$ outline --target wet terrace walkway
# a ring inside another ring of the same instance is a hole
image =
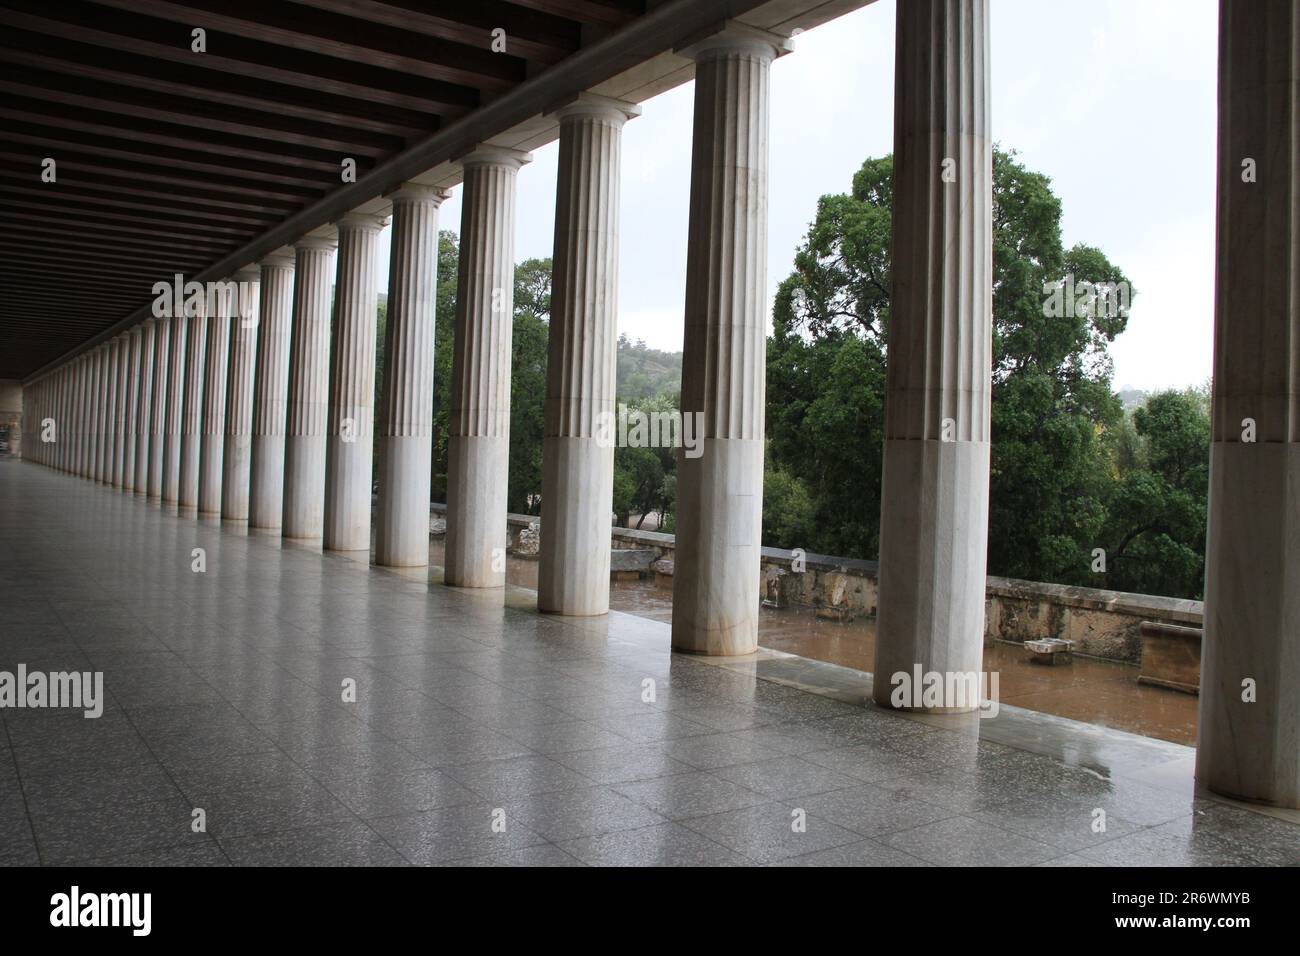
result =
[[[466,592],[319,552],[164,513],[156,505],[27,463],[0,460],[0,671],[102,671],[107,702],[98,720],[69,709],[0,709],[0,864],[559,864],[1284,864],[1300,862],[1300,829],[1293,814],[1259,812],[1192,794],[1190,748],[1004,706],[996,719],[905,717],[862,704],[858,672],[766,651],[748,660],[707,660],[671,654],[665,624],[617,612],[591,621],[542,617],[530,591]],[[1106,831],[1094,832],[1096,808],[1106,810]],[[803,810],[807,829],[791,828],[792,813]],[[205,571],[195,572],[194,548],[204,549]],[[812,694],[799,685],[839,688]]]

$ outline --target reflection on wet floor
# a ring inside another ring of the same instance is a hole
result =
[[[1015,643],[985,645],[985,671],[999,673],[999,702],[1190,746],[1196,739],[1197,697],[1184,693],[1137,683],[1138,667],[1076,657],[1070,665],[1046,666],[1030,662],[1026,651]],[[760,616],[759,640],[762,647],[869,672],[873,664],[875,619],[865,618],[846,623],[822,620],[807,608],[763,609]],[[664,622],[671,622],[671,591],[656,588],[650,579],[611,583],[611,609]],[[510,584],[535,590],[537,586],[537,561],[512,557],[507,562],[507,577]],[[439,538],[431,541],[431,562],[442,565],[443,544]]]

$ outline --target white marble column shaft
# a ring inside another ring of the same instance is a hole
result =
[[[191,320],[182,314],[169,319],[171,330],[169,338],[166,416],[164,430],[163,474],[161,496],[163,505],[170,510],[177,506],[179,495],[187,381],[188,330]]]
[[[544,431],[538,600],[539,611],[572,615],[600,615],[608,612],[614,455],[610,424],[616,416],[617,304],[620,142],[622,128],[632,108],[587,96],[559,111],[560,129]]]
[[[671,641],[675,650],[712,655],[743,655],[756,650],[760,568],[764,422],[769,79],[771,62],[781,48],[781,41],[728,30],[701,43],[693,52],[696,68],[688,235],[681,412],[702,436],[693,458],[678,449],[678,509]]]
[[[150,439],[152,428],[152,409],[155,344],[157,319],[151,318],[142,323],[140,329],[140,359],[138,379],[138,394],[136,408],[136,449],[133,487],[136,495],[147,497],[150,453]]]
[[[232,314],[235,299],[233,278],[214,284],[210,296],[203,392],[201,452],[198,512],[200,516],[215,517],[221,514],[227,380]]]
[[[131,339],[129,331],[118,335],[116,390],[116,412],[114,442],[113,487],[122,490],[126,476],[125,467],[126,459],[127,425],[130,413],[129,406],[131,359]]]
[[[378,294],[375,260],[379,234],[386,220],[372,215],[350,214],[337,222],[338,240],[335,317],[331,349],[330,399],[326,451],[325,517],[322,546],[328,550],[369,552],[373,465],[375,364]]]
[[[515,152],[483,146],[463,159],[464,173],[452,387],[449,415],[449,459],[445,551],[445,581],[448,585],[479,588],[504,586],[507,508],[516,177],[525,157]]]
[[[197,512],[199,498],[201,451],[203,432],[203,411],[208,319],[205,304],[186,317],[185,350],[185,363],[183,377],[184,392],[182,406],[177,497],[178,510],[183,513]]]
[[[895,674],[978,674],[982,667],[987,552],[992,334],[992,156],[989,115],[988,0],[934,0],[899,6],[897,28],[891,314],[889,331],[874,699],[890,707]],[[917,691],[902,701],[910,709],[957,711],[976,709],[979,700],[945,699],[940,707],[924,707]]]
[[[313,540],[322,538],[324,518],[325,454],[328,401],[330,326],[335,241],[311,237],[296,244],[285,451],[282,533],[284,538]]]
[[[388,566],[427,566],[429,551],[429,507],[431,480],[438,243],[438,209],[448,192],[408,183],[390,197],[393,204],[383,386],[378,425],[379,493],[375,549],[376,564]]]
[[[123,479],[122,490],[133,494],[136,486],[136,452],[138,433],[138,413],[140,401],[142,361],[142,340],[143,330],[139,325],[128,332],[128,349],[127,394],[125,406]]]
[[[289,370],[289,352],[293,303],[294,259],[290,256],[272,256],[261,262],[252,426],[251,460],[249,484],[249,527],[280,530],[282,524],[284,488],[285,434]]]
[[[251,464],[253,390],[259,317],[260,271],[255,267],[235,274],[237,286],[233,299],[229,335],[221,501],[222,520],[247,521],[249,514],[249,487]]]
[[[1220,4],[1215,323],[1208,532],[1196,774],[1197,782],[1222,795],[1283,807],[1300,809],[1300,0],[1225,0]]]
[[[170,340],[173,321],[170,317],[157,318],[154,325],[153,375],[149,424],[149,451],[146,486],[149,499],[161,500],[162,491],[167,405],[169,391],[170,353]]]

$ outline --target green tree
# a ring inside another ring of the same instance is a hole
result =
[[[533,258],[519,263],[515,268],[511,394],[508,510],[515,513],[539,514],[542,483],[542,457],[545,417],[546,378],[549,322],[550,317],[552,260]]]
[[[458,274],[458,236],[450,230],[440,230],[438,240],[437,281],[435,316],[433,469],[431,496],[434,501],[446,502],[448,459],[449,412],[452,378]]]
[[[1117,467],[1119,478],[1109,503],[1109,514],[1102,542],[1106,557],[1105,586],[1118,590],[1198,599],[1203,591],[1210,431],[1208,390],[1200,389],[1156,393],[1131,413],[1131,426],[1140,447],[1134,461]]]
[[[994,151],[992,455],[989,554],[990,573],[1088,584],[1090,554],[1103,532],[1111,464],[1102,435],[1121,421],[1121,407],[1110,387],[1111,366],[1105,348],[1126,325],[1128,311],[1073,307],[1048,315],[1044,289],[1072,274],[1079,280],[1127,284],[1127,278],[1097,249],[1082,245],[1064,249],[1060,233],[1061,206],[1046,176],[1026,169],[1011,152]],[[780,286],[774,305],[774,335],[769,339],[768,424],[772,470],[801,480],[812,497],[816,529],[807,548],[865,558],[878,554],[884,371],[890,314],[892,158],[868,159],[855,175],[849,195],[823,196],[806,239],[796,253],[794,271]],[[767,524],[776,528],[779,519],[765,508]]]

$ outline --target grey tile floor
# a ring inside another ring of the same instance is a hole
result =
[[[1164,865],[1300,863],[1300,825],[1193,794],[1187,749],[1020,711],[971,726],[903,717],[854,702],[850,674],[837,693],[810,693],[817,669],[800,661],[708,661],[670,654],[667,626],[625,615],[574,621],[537,615],[528,592],[469,593],[216,524],[164,514],[159,507],[32,464],[0,460],[0,671],[101,671],[108,701],[98,720],[68,710],[0,709],[0,864],[247,865]],[[205,572],[193,571],[195,547],[204,549]]]

